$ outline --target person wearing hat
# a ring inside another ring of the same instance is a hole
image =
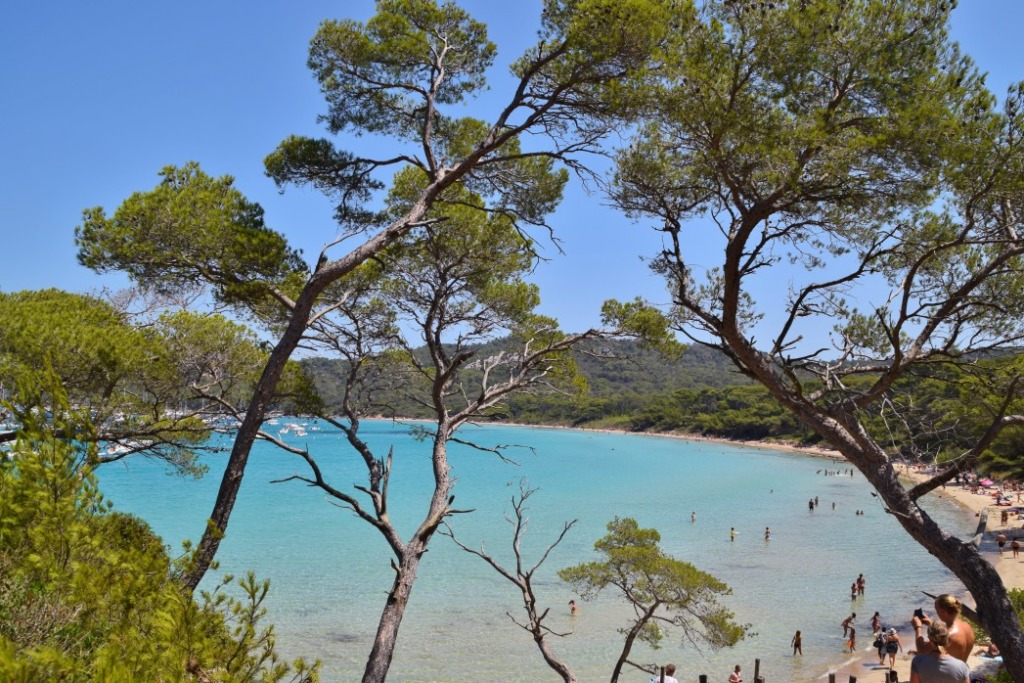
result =
[[[889,657],[889,666],[891,670],[895,666],[896,653],[902,651],[902,646],[898,635],[895,628],[890,628],[885,639],[885,650]]]

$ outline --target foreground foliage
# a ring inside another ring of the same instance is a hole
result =
[[[116,682],[178,680],[267,683],[288,680],[300,683],[316,682],[318,666],[298,661],[289,667],[276,654],[273,628],[262,624],[268,584],[248,575],[233,589],[231,576],[195,598],[183,592],[174,575],[183,568],[169,558],[163,545],[144,522],[127,514],[113,512],[99,493],[92,468],[96,461],[96,447],[60,437],[55,433],[87,435],[91,429],[87,420],[70,410],[58,386],[46,392],[52,399],[46,419],[41,412],[26,421],[10,451],[0,454],[0,679],[13,682],[58,681]],[[22,398],[31,399],[31,392],[22,392]]]

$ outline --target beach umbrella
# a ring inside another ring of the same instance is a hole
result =
[[[993,485],[995,483],[990,479],[985,479],[980,482],[980,486],[988,487]]]

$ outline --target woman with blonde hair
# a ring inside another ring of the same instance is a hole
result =
[[[949,635],[948,652],[951,656],[965,662],[972,652],[974,648],[976,637],[971,626],[960,618],[960,614],[962,607],[960,600],[950,594],[941,594],[935,600],[934,605],[938,619],[942,621],[946,627]],[[932,649],[932,645],[922,636],[922,626],[929,626],[933,621],[927,616],[920,618],[916,616],[911,620],[915,632],[916,650],[920,653],[927,653]]]
[[[928,638],[933,648],[929,652],[916,655],[913,659],[911,665],[910,683],[969,683],[970,671],[966,663],[950,655],[946,649],[950,642],[949,632],[945,623],[940,620],[934,620],[928,627]]]

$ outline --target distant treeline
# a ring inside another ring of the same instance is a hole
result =
[[[762,387],[740,374],[722,353],[693,345],[676,358],[666,358],[634,342],[601,340],[579,348],[574,356],[588,389],[581,396],[545,391],[514,395],[481,419],[534,424],[616,429],[651,432],[680,432],[728,439],[781,441],[803,445],[816,445],[821,439],[807,430]],[[889,389],[884,410],[857,416],[866,429],[895,456],[927,461],[955,457],[969,449],[996,407],[979,400],[978,381],[969,370],[945,366],[908,375]],[[1024,432],[1010,429],[983,451],[981,465],[994,474],[1024,476],[1024,468],[1018,454],[1024,450]],[[375,413],[404,417],[432,417],[409,389],[416,385],[415,377],[406,377],[374,391],[380,409]],[[312,375],[328,411],[336,411],[342,398],[343,361],[315,358],[302,361]],[[1006,355],[996,358],[976,359],[981,365],[1014,367],[1024,356]],[[479,348],[478,357],[487,357],[505,348],[501,341]],[[865,389],[876,379],[867,374],[849,381],[851,389],[862,383]],[[463,378],[468,392],[480,378],[468,367]]]
[[[699,346],[689,347],[679,358],[667,359],[635,342],[602,340],[583,347],[576,352],[576,360],[588,386],[588,391],[583,397],[544,392],[515,395],[488,417],[494,420],[533,424],[612,428],[656,432],[678,431],[732,439],[773,439],[804,443],[814,442],[814,438],[777,404],[765,389],[737,373],[731,362],[721,353]],[[313,357],[302,362],[311,372],[328,410],[336,409],[341,403],[344,362]],[[422,406],[400,389],[394,389],[381,399],[391,414],[408,417],[429,417]],[[501,349],[501,341],[478,350],[483,357]],[[475,379],[470,371],[467,384]]]

